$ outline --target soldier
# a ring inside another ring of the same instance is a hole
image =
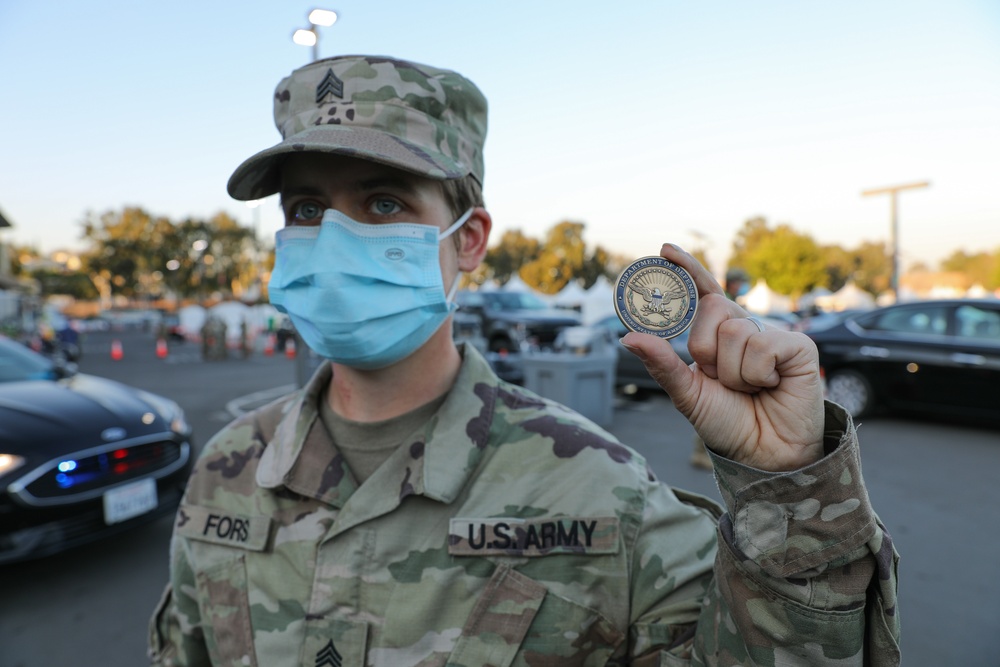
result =
[[[895,554],[863,487],[855,429],[847,412],[822,400],[816,350],[804,335],[760,329],[692,256],[667,243],[659,253],[691,273],[702,301],[690,335],[693,369],[655,336],[630,333],[623,338],[710,446],[727,512],[708,500],[658,482],[639,455],[578,414],[497,378],[473,346],[455,346],[449,321],[460,272],[474,270],[485,255],[492,222],[482,197],[486,101],[474,84],[452,71],[381,57],[350,56],[318,61],[296,71],[278,85],[273,108],[284,141],[248,159],[232,174],[228,192],[245,201],[280,192],[287,227],[278,232],[270,295],[314,350],[328,359],[304,389],[234,421],[207,444],[190,479],[172,539],[170,582],[151,622],[150,655],[156,665],[170,665],[613,665],[898,664]]]
[[[724,292],[727,298],[736,301],[742,305],[742,299],[750,289],[750,279],[748,274],[742,269],[738,267],[734,267],[727,270],[725,277]]]

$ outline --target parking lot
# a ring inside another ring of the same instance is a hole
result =
[[[904,664],[918,667],[943,665],[996,666],[1000,648],[1000,586],[993,572],[1000,557],[1000,505],[994,501],[996,470],[1000,468],[1000,430],[946,423],[881,417],[865,420],[859,428],[865,477],[874,504],[901,552],[900,585]],[[43,560],[0,568],[0,667],[23,667],[68,664],[108,667],[145,664],[146,622],[167,578],[167,553],[171,521],[162,520],[122,536]],[[194,426],[196,445],[201,445],[235,413],[264,401],[294,386],[294,363],[282,355],[232,356],[227,360],[203,362],[197,347],[189,343],[173,345],[167,358],[157,358],[152,334],[137,332],[91,334],[85,342],[82,370],[162,393],[181,403]],[[719,499],[712,475],[689,464],[693,431],[662,394],[636,401],[616,396],[610,431],[645,455],[660,478],[673,485]],[[125,354],[119,362],[109,358],[110,341],[119,334]]]

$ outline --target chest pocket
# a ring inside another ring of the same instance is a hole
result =
[[[256,663],[247,591],[247,577],[244,557],[241,555],[233,561],[222,562],[197,573],[196,580],[200,599],[202,622],[206,644],[214,665],[238,667],[256,667]]]
[[[549,592],[545,586],[505,565],[499,565],[476,604],[447,662],[448,667],[488,665],[502,667],[541,664],[553,667],[560,665],[579,667],[585,665],[603,665],[625,637],[598,613]]]

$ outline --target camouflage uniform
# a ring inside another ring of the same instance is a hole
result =
[[[360,666],[605,665],[886,665],[899,663],[895,586],[896,554],[871,508],[861,478],[856,432],[845,411],[827,406],[827,457],[803,470],[785,474],[765,473],[716,457],[716,474],[729,512],[723,514],[711,501],[659,484],[641,457],[577,414],[496,377],[476,350],[466,346],[460,376],[438,413],[360,487],[317,418],[317,400],[330,379],[329,365],[321,369],[304,390],[237,420],[208,443],[198,462],[178,516],[172,546],[171,583],[151,623],[151,655],[156,665]]]

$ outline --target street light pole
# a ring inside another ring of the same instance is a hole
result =
[[[262,284],[261,275],[262,271],[261,248],[259,237],[260,217],[260,210],[263,200],[259,199],[246,202],[247,207],[251,209],[253,214],[253,266],[254,280],[258,286]]]
[[[895,186],[871,189],[862,191],[862,196],[870,196],[886,194],[890,194],[891,218],[891,286],[894,300],[898,302],[899,298],[899,253],[897,200],[899,192],[912,189],[919,189],[929,187],[930,183],[925,181]]]
[[[332,26],[338,20],[338,14],[334,11],[323,9],[314,9],[309,12],[308,19],[311,25],[308,29],[299,29],[294,32],[292,38],[296,44],[312,47],[312,58],[314,62],[319,59],[319,33],[317,28],[321,26],[326,27]]]

